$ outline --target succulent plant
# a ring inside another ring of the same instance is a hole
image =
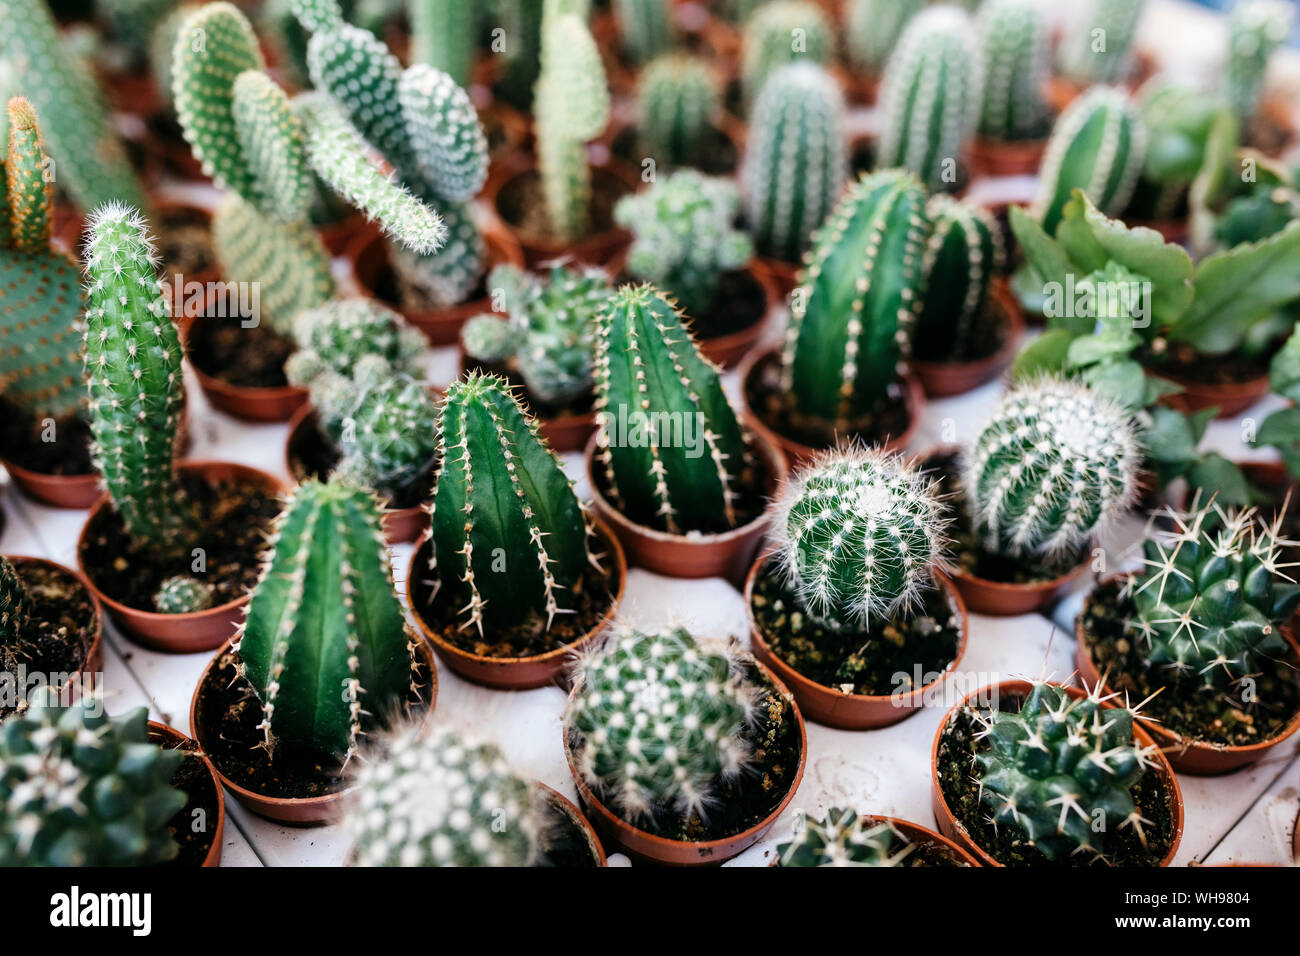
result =
[[[1098,686],[1081,698],[1071,698],[1062,687],[1036,680],[1017,712],[996,710],[984,717],[981,738],[988,741],[988,749],[976,754],[976,771],[982,802],[991,810],[994,823],[1024,837],[1050,861],[1081,853],[1104,854],[1107,834],[1131,827],[1145,844],[1144,827],[1152,825],[1141,814],[1133,799],[1133,787],[1151,763],[1154,750],[1135,743],[1133,731],[1136,709],[1108,705]]]
[[[409,11],[411,36],[410,63],[426,64],[449,77],[458,87],[469,88],[476,43],[477,16],[459,0],[411,0],[405,5]]]
[[[963,484],[973,524],[985,547],[994,553],[1020,557],[1060,555],[1087,544],[1127,509],[1135,497],[1141,457],[1133,421],[1127,410],[1075,381],[1046,378],[1010,391],[963,456]]]
[[[1123,82],[1132,71],[1134,41],[1145,0],[1084,0],[1074,8],[1059,46],[1059,67],[1064,76],[1081,85]]]
[[[35,694],[26,712],[8,717],[0,727],[0,866],[100,866],[155,865],[172,860],[180,850],[167,824],[186,803],[186,796],[170,784],[183,758],[180,751],[162,748],[148,739],[147,712],[143,706],[119,717],[105,716],[101,699],[87,697],[70,707],[58,707],[55,693]]]
[[[189,575],[177,575],[166,578],[159,586],[154,598],[154,606],[159,613],[170,614],[192,613],[212,607],[215,602],[214,588],[208,583]]]
[[[612,0],[620,30],[620,39],[624,50],[635,63],[644,63],[671,48],[674,43],[674,26],[672,20],[672,0]]]
[[[747,215],[757,248],[762,254],[789,262],[798,261],[807,248],[811,234],[821,224],[840,195],[847,176],[847,156],[843,98],[838,86],[825,69],[811,64],[796,64],[776,70],[766,82],[754,105],[741,173]]]
[[[364,388],[347,418],[351,425],[342,429],[340,446],[344,456],[336,471],[353,481],[384,494],[391,494],[428,473],[437,456],[438,405],[427,386],[406,375],[384,378]]]
[[[406,707],[411,694],[415,644],[394,589],[389,555],[374,494],[335,478],[328,483],[307,480],[294,491],[275,523],[268,556],[234,644],[240,675],[248,681],[263,707],[264,746],[271,752],[280,740],[332,756],[349,757],[357,752],[365,713],[384,718]]]
[[[980,117],[982,70],[970,17],[958,7],[944,4],[928,8],[910,20],[896,49],[886,65],[881,87],[881,129],[877,158],[877,166],[909,168],[931,189],[950,191],[957,189],[963,150]]]
[[[1266,73],[1270,58],[1289,36],[1295,15],[1294,6],[1281,0],[1238,0],[1227,19],[1228,44],[1227,57],[1222,84],[1224,94],[1234,112],[1243,123],[1253,118],[1258,111]]]
[[[742,773],[754,757],[747,734],[760,692],[744,675],[741,658],[729,646],[709,646],[679,627],[652,634],[631,631],[613,634],[603,648],[584,657],[575,669],[575,693],[564,716],[565,732],[571,734],[577,771],[597,796],[634,823],[662,806],[684,814],[705,811],[716,799],[718,785]]]
[[[13,649],[23,643],[31,612],[30,596],[19,574],[12,563],[7,557],[0,555],[0,648]]]
[[[739,524],[738,504],[743,496],[743,473],[755,461],[742,428],[722,389],[717,369],[701,357],[678,311],[651,285],[623,286],[598,321],[595,372],[599,433],[596,461],[605,478],[610,499],[632,521],[672,533],[725,531]]]
[[[1145,82],[1137,95],[1139,112],[1147,131],[1147,145],[1141,174],[1131,199],[1124,209],[1124,217],[1149,220],[1166,220],[1176,218],[1182,209],[1189,188],[1206,161],[1209,137],[1223,108],[1219,102],[1196,87],[1163,75],[1158,75]]]
[[[778,864],[783,867],[892,867],[898,865],[917,848],[888,821],[876,822],[864,819],[855,809],[831,808],[822,819],[805,819],[790,841],[777,846]]]
[[[461,327],[460,341],[466,355],[470,359],[494,367],[508,362],[515,353],[516,347],[514,328],[508,320],[496,313],[483,313],[472,317]]]
[[[983,82],[978,130],[981,135],[993,139],[1011,141],[1037,139],[1044,135],[1050,113],[1043,94],[1050,66],[1048,37],[1038,5],[1031,0],[990,0],[980,7],[977,19]]]
[[[699,58],[670,52],[648,63],[640,75],[637,98],[638,128],[642,142],[657,161],[669,166],[691,165],[708,147],[708,137],[713,123],[721,108],[721,98],[717,88],[717,81],[707,62]]]
[[[733,228],[739,205],[739,192],[730,181],[684,169],[652,184],[648,190],[621,198],[615,208],[615,221],[632,232],[635,238],[628,254],[626,269],[633,276],[651,282],[672,296],[688,315],[699,317],[706,313],[714,302],[723,273],[746,264],[754,249],[748,235]]]
[[[1005,256],[1000,230],[990,214],[982,207],[940,194],[929,199],[927,214],[933,225],[925,246],[922,263],[925,291],[913,335],[914,341],[939,346],[950,356],[966,356],[974,343],[972,339],[978,318],[988,306],[990,282],[1001,270]]]
[[[755,10],[745,24],[740,71],[744,95],[751,101],[757,96],[771,74],[780,67],[790,63],[801,62],[827,66],[833,54],[834,43],[831,25],[819,5],[809,0],[772,0]]]
[[[882,70],[889,55],[896,46],[908,22],[924,5],[922,0],[848,0],[844,38],[849,56],[855,66],[870,74],[877,74]]]
[[[427,343],[420,331],[405,323],[400,314],[374,300],[362,298],[336,299],[299,313],[292,328],[298,349],[287,364],[286,370],[294,384],[310,385],[312,379],[324,369],[351,376],[357,362],[365,355],[377,355],[390,365],[394,374],[415,373]]]

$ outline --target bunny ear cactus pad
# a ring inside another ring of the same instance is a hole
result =
[[[853,809],[831,808],[822,819],[806,819],[791,841],[777,846],[778,864],[783,867],[827,867],[850,866],[885,867],[899,866],[916,848],[889,822],[871,823],[866,821]]]
[[[989,287],[993,278],[1002,268],[1004,253],[1000,230],[990,214],[981,207],[938,194],[929,200],[927,213],[934,227],[926,241],[922,267],[926,289],[913,337],[918,342],[945,343],[952,356],[965,356],[972,345],[971,338],[976,321],[986,307]]]
[[[468,94],[447,74],[430,67],[416,65],[404,72],[399,83],[398,94],[417,162],[427,181],[435,186],[438,197],[446,202],[457,203],[472,199],[481,189],[487,176],[488,154],[486,138]]]
[[[247,157],[247,165],[254,183],[254,194],[244,196],[260,208],[285,221],[301,220],[307,216],[316,191],[315,182],[307,160],[305,131],[287,96],[265,73],[251,69],[238,74],[232,87],[232,111],[242,155]]]

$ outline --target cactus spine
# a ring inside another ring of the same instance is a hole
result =
[[[411,23],[411,63],[426,64],[446,75],[459,87],[468,88],[471,80],[471,71],[476,39],[477,17],[458,0],[410,0],[408,5]]]
[[[1081,85],[1123,82],[1132,70],[1134,41],[1145,0],[1085,0],[1076,7],[1060,46],[1060,69],[1066,77]]]
[[[671,16],[672,0],[613,0],[620,28],[623,48],[634,62],[643,63],[671,48],[674,42],[674,32]]]
[[[165,579],[160,585],[154,597],[155,608],[159,613],[170,614],[192,613],[212,607],[216,601],[212,585],[197,578],[186,575],[177,575]]]
[[[882,70],[889,55],[896,46],[907,23],[923,6],[922,0],[849,0],[845,37],[846,45],[853,64],[869,74],[877,74]]]
[[[742,85],[746,98],[751,101],[757,96],[770,75],[781,66],[796,62],[806,62],[819,65],[829,64],[833,51],[833,37],[830,25],[820,7],[809,0],[773,0],[754,12],[745,26],[740,72]]]
[[[1253,118],[1258,110],[1268,65],[1272,56],[1289,36],[1294,18],[1294,6],[1280,0],[1238,0],[1228,18],[1228,44],[1227,61],[1222,82],[1223,91],[1232,109],[1243,123]]]
[[[846,866],[891,867],[900,865],[916,848],[889,821],[875,822],[865,820],[853,809],[831,808],[824,818],[806,820],[790,842],[777,846],[778,863],[783,867],[837,867]]]
[[[638,92],[638,127],[642,142],[658,161],[669,166],[690,165],[708,146],[708,137],[712,124],[720,109],[720,99],[715,76],[706,62],[698,58],[670,53],[650,62],[641,74]]]
[[[968,356],[976,321],[988,305],[988,291],[992,279],[1002,268],[1004,253],[1000,231],[991,215],[981,207],[937,194],[929,200],[927,212],[934,227],[926,241],[922,264],[925,292],[914,335],[915,342],[936,343],[953,356]]]
[[[1031,0],[990,0],[981,6],[977,19],[982,64],[983,86],[978,131],[982,136],[1007,141],[1036,139],[1043,135],[1049,114],[1043,95],[1049,69],[1048,37],[1041,20],[1038,6]]]
[[[23,638],[30,616],[30,597],[24,584],[16,569],[8,558],[0,554],[0,648],[11,650],[23,644]]]

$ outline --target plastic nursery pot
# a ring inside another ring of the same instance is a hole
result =
[[[575,641],[541,654],[522,657],[492,657],[468,651],[447,640],[441,631],[431,627],[420,612],[416,599],[416,586],[430,562],[432,539],[427,535],[420,541],[412,554],[406,578],[406,598],[417,627],[442,662],[456,674],[476,684],[500,690],[523,690],[555,684],[567,686],[567,672],[575,654],[605,631],[616,615],[623,596],[627,575],[627,564],[619,541],[602,521],[596,520],[595,529],[617,580],[611,603],[598,623]]]
[[[759,257],[752,262],[751,267],[760,280],[771,284],[776,289],[779,300],[785,301],[797,286],[799,270],[803,267],[801,263],[790,263],[783,260],[767,257]]]
[[[960,618],[961,630],[955,657],[935,679],[905,695],[867,695],[846,693],[836,688],[818,683],[798,672],[773,651],[753,614],[751,600],[757,578],[773,555],[767,554],[755,561],[747,578],[744,589],[745,610],[750,629],[752,651],[755,657],[791,688],[800,709],[807,719],[819,724],[845,730],[865,730],[892,726],[919,712],[947,675],[957,669],[965,653],[969,630],[967,614],[960,595],[946,577],[935,574],[936,583]]]
[[[349,792],[347,788],[318,796],[298,798],[268,796],[248,789],[232,781],[213,763],[213,770],[222,784],[242,807],[262,817],[292,826],[315,826],[334,821]],[[192,733],[200,748],[206,752],[213,731],[200,720],[200,699],[207,685],[212,682],[218,664],[231,646],[227,639],[203,670],[192,696],[189,718]],[[436,706],[438,687],[438,675],[432,653],[426,642],[416,639],[414,643],[417,661],[429,670],[430,688],[424,724],[428,725]]]
[[[18,486],[30,497],[37,501],[57,508],[82,509],[90,507],[103,494],[99,472],[79,475],[46,474],[20,467],[9,460],[0,457],[0,461]]]
[[[203,392],[213,407],[238,419],[255,422],[285,422],[310,399],[307,388],[291,385],[260,387],[234,385],[206,373],[191,361],[191,366]],[[185,337],[187,344],[197,328],[214,320],[208,316],[202,315],[194,318],[187,328]]]
[[[611,527],[626,551],[631,565],[670,577],[685,578],[723,577],[737,584],[743,581],[754,554],[765,534],[775,509],[774,496],[789,474],[789,465],[781,449],[759,432],[753,431],[750,436],[767,470],[766,494],[771,502],[761,515],[744,525],[725,532],[674,534],[643,526],[627,518],[606,499],[596,479],[594,463],[600,435],[594,433],[586,446],[585,465],[595,510],[599,517]]]
[[[536,785],[544,797],[556,812],[564,815],[575,829],[581,832],[585,843],[597,868],[607,868],[607,858],[595,829],[575,804],[556,790],[538,780]]]
[[[94,689],[103,670],[102,625],[102,610],[99,598],[84,574],[58,563],[39,557],[20,555],[6,555],[21,578],[36,569],[65,578],[84,590],[93,612],[83,664],[77,672],[68,676],[63,686],[67,688],[67,695],[70,700],[79,699],[82,692]],[[3,530],[3,521],[0,517],[0,530]]]
[[[973,177],[1000,177],[1037,174],[1046,146],[1047,139],[1012,141],[975,137],[969,148],[969,159]]]
[[[247,594],[219,606],[191,613],[167,614],[127,606],[109,597],[99,588],[84,561],[89,531],[101,513],[113,507],[109,497],[105,494],[91,508],[78,540],[78,566],[91,592],[126,636],[134,642],[156,650],[174,653],[191,653],[207,651],[220,646],[243,619],[243,608],[248,600]],[[284,484],[277,478],[263,471],[234,463],[199,460],[178,462],[177,470],[180,475],[195,476],[211,484],[229,481],[249,486],[266,494],[281,495],[286,491]]]
[[[1270,390],[1269,373],[1245,381],[1222,384],[1205,383],[1159,370],[1158,375],[1182,387],[1182,393],[1162,396],[1161,403],[1189,414],[1212,407],[1217,408],[1216,419],[1222,419],[1234,417],[1266,396]]]
[[[807,738],[805,722],[797,703],[781,680],[760,662],[755,661],[755,666],[779,694],[794,702],[791,711],[799,730],[800,750],[799,763],[786,793],[776,808],[758,823],[736,834],[711,841],[691,842],[674,840],[652,834],[629,823],[603,804],[587,785],[577,767],[567,733],[561,731],[565,755],[582,806],[595,829],[607,846],[615,847],[637,860],[668,866],[698,866],[719,865],[740,854],[763,838],[786,808],[799,788],[807,763]],[[576,686],[570,693],[570,706],[577,691]]]
[[[1228,773],[1260,759],[1295,735],[1300,729],[1300,711],[1298,711],[1281,731],[1269,738],[1250,745],[1226,745],[1194,740],[1171,731],[1155,720],[1140,720],[1142,727],[1160,747],[1176,772],[1197,775],[1218,775]],[[1081,679],[1090,686],[1102,683],[1107,694],[1113,693],[1111,687],[1105,683],[1089,651],[1081,613],[1076,619],[1075,626],[1077,643],[1075,657],[1076,667]],[[1289,626],[1283,626],[1281,633],[1287,643],[1292,666],[1300,671],[1300,648]],[[1127,579],[1131,574],[1115,574],[1103,580],[1104,585]]]
[[[1026,680],[1008,680],[976,690],[955,705],[945,714],[936,731],[931,748],[931,784],[933,812],[940,832],[964,848],[985,867],[1005,867],[1002,863],[978,845],[965,826],[956,818],[948,804],[938,774],[939,748],[946,729],[960,711],[980,700],[1024,699],[1033,685]],[[1172,767],[1163,754],[1156,751],[1152,756],[1168,797],[1173,821],[1173,835],[1169,849],[1158,865],[1162,867],[1170,866],[1178,850],[1184,827],[1184,808],[1181,790]],[[1139,744],[1149,747],[1153,745],[1152,739],[1142,727],[1134,724],[1134,737]],[[1086,692],[1076,687],[1063,687],[1070,697],[1076,699],[1084,697]]]
[[[484,294],[467,302],[443,308],[429,309],[412,308],[399,303],[397,290],[380,290],[392,277],[384,237],[377,232],[359,234],[347,249],[347,256],[352,262],[356,282],[364,295],[386,303],[403,315],[407,321],[422,331],[431,344],[436,346],[457,344],[460,328],[470,317],[493,310],[490,295],[484,288]],[[514,236],[494,217],[486,217],[482,225],[487,255],[486,272],[501,264],[524,266],[524,254]]]
[[[150,721],[148,727],[150,739],[164,748],[184,750],[186,757],[201,760],[214,790],[217,810],[215,826],[210,826],[211,843],[201,864],[202,868],[219,867],[222,857],[223,839],[226,814],[223,788],[216,770],[195,741],[169,725]]]
[[[1026,583],[1003,582],[981,578],[957,569],[952,574],[953,583],[970,611],[991,616],[1011,616],[1032,613],[1063,596],[1087,569],[1091,560],[1091,549],[1087,549],[1079,564],[1056,578]]]
[[[991,306],[999,312],[1004,337],[1003,344],[991,355],[974,361],[940,362],[911,359],[910,365],[927,396],[936,398],[963,394],[995,378],[1010,365],[1018,352],[1025,328],[1023,312],[1019,303],[1005,280],[997,279],[990,287]]]
[[[907,820],[895,817],[869,814],[862,817],[865,825],[889,824],[902,835],[907,842],[913,844],[931,843],[939,845],[953,854],[960,862],[973,867],[982,866],[981,861],[961,844],[945,835]]]

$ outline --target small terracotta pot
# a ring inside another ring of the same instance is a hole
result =
[[[1246,381],[1227,384],[1210,384],[1161,371],[1154,373],[1184,388],[1181,393],[1162,396],[1160,400],[1162,404],[1188,414],[1212,407],[1217,407],[1216,419],[1224,419],[1236,416],[1266,396],[1270,390],[1270,381],[1267,373]]]
[[[747,396],[749,380],[764,361],[777,354],[777,346],[751,350],[739,366],[741,400],[746,424],[761,438],[779,447],[793,467],[799,467],[816,459],[826,448],[815,448],[788,437],[772,428],[750,407]],[[906,447],[919,427],[925,402],[925,396],[920,381],[912,371],[908,370],[901,379],[905,407],[908,414],[908,425],[902,434],[883,443],[883,450],[892,451]]]
[[[907,820],[895,817],[868,814],[861,817],[866,825],[891,824],[909,843],[916,844],[932,843],[940,845],[954,854],[964,863],[973,867],[981,867],[981,861],[959,843],[940,833]]]
[[[575,804],[558,791],[539,781],[536,785],[546,798],[578,828],[582,831],[598,868],[607,868],[607,858],[595,829]]]
[[[217,808],[217,820],[212,832],[212,842],[201,865],[204,868],[219,867],[222,857],[224,829],[226,814],[223,788],[217,772],[207,757],[193,740],[171,726],[153,721],[148,721],[149,739],[167,749],[185,749],[187,758],[191,756],[201,760],[207,771],[216,794]]]
[[[1001,867],[1005,866],[977,844],[962,823],[958,821],[947,804],[938,775],[938,753],[943,734],[957,713],[977,699],[988,699],[994,688],[986,686],[977,690],[952,707],[945,715],[936,731],[931,750],[931,777],[932,805],[939,831],[966,849],[985,867]],[[1169,850],[1159,863],[1162,868],[1170,866],[1178,850],[1184,827],[1184,808],[1181,790],[1173,770],[1163,754],[1157,752],[1152,755],[1173,804],[1174,833]],[[996,693],[1000,699],[1021,698],[1027,695],[1032,686],[1030,682],[1023,680],[1008,680],[996,685]],[[1152,739],[1141,726],[1134,725],[1134,737],[1138,743],[1148,747],[1153,745]],[[1063,687],[1070,697],[1076,699],[1084,697],[1086,692],[1076,687]]]
[[[683,535],[660,531],[637,524],[623,515],[602,494],[595,477],[594,456],[601,436],[594,434],[586,446],[585,465],[596,513],[610,526],[627,552],[630,564],[670,577],[685,578],[723,577],[738,585],[742,582],[774,513],[774,500],[761,515],[743,526],[721,533]],[[760,433],[753,432],[754,444],[768,471],[767,492],[772,499],[788,475],[789,467],[782,450]]]
[[[420,309],[389,303],[413,325],[421,330],[434,346],[457,344],[460,328],[470,317],[493,310],[489,295],[460,304],[439,309]],[[384,270],[389,267],[384,237],[377,233],[359,235],[348,248],[347,256],[352,262],[356,281],[363,294],[370,298],[378,298],[376,290]],[[483,236],[487,252],[486,270],[502,264],[524,266],[524,254],[514,236],[494,217],[488,217],[483,224]]]
[[[59,508],[74,509],[85,509],[97,501],[103,492],[99,472],[82,475],[61,475],[40,473],[23,468],[4,458],[0,458],[0,462],[17,484],[28,496],[41,503]]]
[[[757,659],[779,676],[792,692],[806,718],[820,724],[846,730],[866,730],[890,726],[918,713],[924,708],[926,696],[932,694],[949,673],[957,670],[966,648],[969,629],[966,611],[959,594],[946,577],[936,574],[935,580],[962,621],[956,656],[936,679],[905,695],[867,695],[846,693],[836,688],[821,684],[801,674],[773,651],[753,616],[751,601],[756,580],[771,556],[761,556],[752,566],[744,587],[745,609],[750,628],[752,652]]]
[[[380,237],[381,230],[377,222],[371,221],[358,211],[354,211],[339,220],[317,226],[316,230],[330,256],[345,255],[348,250],[364,243],[366,239]]]
[[[1077,566],[1054,579],[1029,583],[1013,583],[996,581],[980,578],[957,569],[952,574],[953,581],[970,612],[993,616],[1011,616],[1032,613],[1063,596],[1088,568],[1091,560],[1090,550]]]
[[[112,508],[111,500],[105,494],[91,508],[78,540],[78,566],[91,592],[106,609],[124,635],[136,643],[160,651],[175,653],[193,653],[205,651],[221,646],[243,618],[243,608],[249,599],[247,595],[221,605],[201,611],[181,614],[164,614],[127,606],[105,595],[96,584],[84,561],[88,530],[102,511]],[[265,472],[239,464],[204,460],[178,462],[177,471],[183,475],[195,475],[210,483],[237,481],[269,494],[282,495],[287,489],[279,479]]]
[[[542,654],[515,658],[486,656],[467,651],[446,640],[441,632],[430,626],[418,609],[415,598],[415,587],[423,569],[429,566],[432,539],[428,536],[423,538],[412,553],[406,580],[406,598],[417,627],[442,662],[455,673],[476,684],[503,690],[523,690],[554,684],[567,687],[567,672],[575,653],[604,632],[616,615],[623,596],[627,577],[627,566],[622,547],[606,525],[596,520],[595,528],[617,577],[617,586],[613,599],[598,624],[576,641]]]
[[[778,298],[784,302],[798,285],[798,276],[802,265],[798,263],[789,263],[783,260],[767,257],[760,257],[753,260],[751,267],[755,273],[777,290]]]
[[[285,422],[300,408],[309,402],[309,391],[305,388],[292,385],[269,387],[255,387],[234,385],[206,373],[191,361],[190,365],[208,401],[217,409],[241,420],[256,422]],[[201,324],[212,320],[206,316],[196,316],[184,330],[188,350],[188,342],[195,328]]]
[[[91,690],[97,686],[99,675],[103,672],[102,625],[102,606],[97,594],[91,586],[83,573],[44,558],[24,555],[6,555],[21,578],[25,567],[41,567],[75,579],[85,591],[91,602],[94,619],[83,665],[70,681],[68,696],[70,702],[80,698],[82,689]],[[4,523],[0,521],[0,531]]]
[[[743,852],[763,838],[789,804],[799,787],[807,762],[807,735],[803,717],[796,702],[791,706],[791,712],[798,725],[800,740],[799,764],[786,794],[778,806],[759,823],[737,834],[712,841],[692,842],[672,840],[649,833],[629,823],[604,805],[589,788],[578,771],[567,734],[561,731],[565,755],[582,805],[589,819],[605,843],[622,851],[635,860],[670,866],[700,866],[721,864]],[[755,665],[782,696],[793,702],[793,697],[777,676],[756,660]],[[569,707],[577,691],[576,686],[570,693]]]
[[[348,788],[320,796],[300,798],[270,797],[250,790],[235,783],[227,777],[213,764],[213,770],[221,783],[244,808],[267,819],[293,826],[315,826],[334,821],[349,792]],[[192,696],[189,718],[191,730],[200,747],[206,750],[205,742],[209,737],[209,730],[198,722],[198,704],[203,687],[209,683],[219,660],[229,649],[230,640],[226,640],[208,663],[199,679]],[[415,651],[420,663],[428,668],[430,676],[429,701],[423,722],[427,725],[435,709],[438,690],[438,675],[431,651],[425,641],[415,640]]]
[[[969,157],[973,177],[996,177],[1032,175],[1037,174],[1046,146],[1046,139],[1022,141],[1009,141],[977,137],[972,142],[969,149]]]
[[[1025,327],[1023,312],[1018,301],[1005,280],[997,279],[990,287],[991,306],[998,309],[1003,318],[1005,337],[1002,345],[994,354],[978,360],[959,362],[936,362],[913,358],[910,363],[912,369],[928,397],[936,398],[963,394],[995,378],[1011,364],[1019,350]]]
[[[1142,727],[1158,744],[1174,769],[1180,773],[1205,776],[1226,774],[1261,759],[1300,731],[1300,710],[1281,731],[1272,737],[1254,744],[1232,746],[1199,741],[1184,737],[1166,728],[1156,720],[1139,718]],[[1112,691],[1099,672],[1086,645],[1086,638],[1080,613],[1075,622],[1076,644],[1075,662],[1081,680],[1091,686],[1102,682],[1108,695]],[[1300,671],[1300,648],[1290,628],[1284,626],[1281,632],[1288,645],[1293,667]],[[1128,578],[1132,574],[1116,574],[1106,578],[1102,583],[1111,583]]]
[[[1079,84],[1053,73],[1049,78],[1047,92],[1047,99],[1054,112],[1059,115],[1069,106],[1072,101],[1089,88],[1093,84]],[[1132,70],[1128,79],[1115,84],[1124,86],[1131,92],[1137,91],[1143,83],[1158,71],[1159,63],[1153,54],[1146,50],[1135,50]],[[1058,30],[1055,46],[1059,44],[1061,34]]]

